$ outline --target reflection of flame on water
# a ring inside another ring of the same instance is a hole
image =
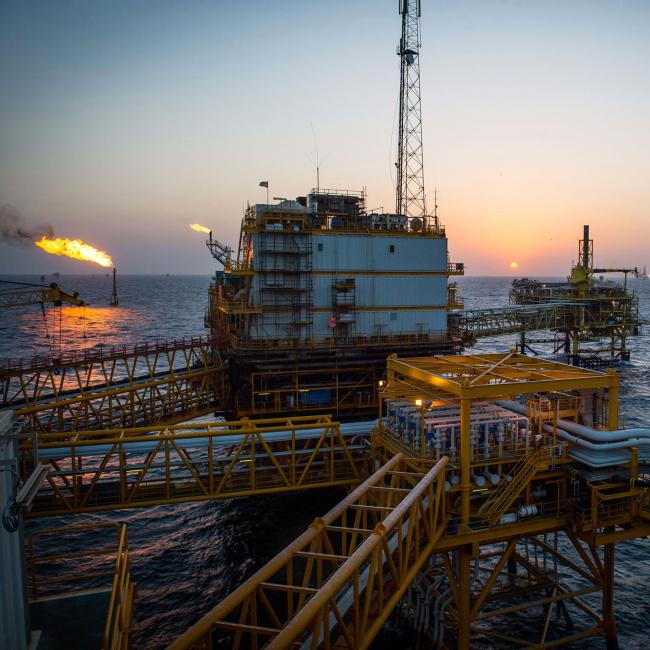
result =
[[[190,224],[190,228],[198,232],[206,233],[210,233],[210,229],[200,224],[196,223],[194,224]]]
[[[66,305],[56,309],[47,309],[43,320],[33,318],[33,314],[26,311],[16,315],[16,327],[19,332],[29,334],[30,340],[28,355],[54,355],[71,352],[79,352],[79,370],[84,364],[82,352],[110,351],[114,345],[122,349],[126,346],[130,346],[138,340],[135,333],[143,330],[151,316],[150,310],[143,308],[122,307],[118,310],[108,306],[78,306]],[[60,388],[64,390],[76,388],[78,380],[77,375],[73,372],[59,379],[61,383]],[[119,365],[115,367],[113,380],[126,378],[126,368]],[[91,384],[106,382],[105,378],[99,373]],[[47,331],[48,338],[43,338]],[[143,368],[137,367],[139,373]]]
[[[105,252],[97,249],[81,240],[72,240],[65,238],[61,238],[49,239],[44,236],[38,241],[33,243],[48,253],[55,255],[63,255],[74,259],[93,262],[105,267],[109,267],[113,265],[111,257]]]

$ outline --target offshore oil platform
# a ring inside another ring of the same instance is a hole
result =
[[[636,295],[628,290],[627,282],[628,274],[638,275],[638,268],[593,268],[593,241],[589,236],[589,226],[585,224],[583,239],[579,241],[578,258],[579,262],[572,267],[570,275],[565,282],[540,282],[535,280],[521,279],[513,281],[510,297],[512,303],[520,305],[551,305],[559,303],[572,309],[573,315],[572,323],[559,323],[555,330],[565,338],[554,346],[553,352],[563,351],[574,365],[592,366],[605,365],[615,360],[629,360],[630,353],[626,346],[626,337],[638,334],[641,324]],[[593,277],[605,273],[624,274],[624,284]],[[526,350],[525,338],[522,338],[521,351]]]
[[[179,621],[173,648],[369,648],[390,618],[417,632],[419,644],[469,649],[476,634],[500,647],[552,648],[599,636],[609,650],[618,648],[613,599],[616,543],[650,535],[650,429],[619,430],[618,375],[613,369],[595,370],[593,356],[624,361],[630,353],[624,341],[640,327],[636,297],[623,285],[596,280],[594,274],[632,269],[593,269],[593,245],[586,230],[578,262],[565,284],[515,280],[508,307],[466,311],[449,276],[462,275],[464,266],[449,260],[445,228],[425,204],[420,105],[420,1],[401,0],[399,147],[395,212],[367,212],[364,192],[315,189],[303,197],[247,207],[236,252],[209,235],[207,247],[224,268],[216,272],[205,319],[211,335],[24,360],[0,359],[0,463],[10,471],[0,473],[2,580],[0,603],[2,645],[19,650],[43,642],[65,638],[66,647],[129,648],[132,640],[133,584],[126,525],[112,522],[45,528],[22,538],[25,519],[337,487],[348,494],[285,549],[197,621]],[[568,364],[516,352],[473,354],[462,351],[479,337],[519,333],[521,353],[530,348],[527,333],[552,331],[555,352],[566,353]],[[102,558],[105,569],[89,576],[83,569],[85,557]],[[187,423],[188,419],[218,412],[226,417]],[[44,541],[57,540],[57,554]]]
[[[424,214],[424,189],[421,175],[410,179],[409,200],[404,200],[403,213],[379,214],[365,212],[365,194],[317,189],[295,201],[282,201],[274,205],[259,204],[247,208],[242,224],[237,257],[232,259],[230,249],[210,237],[207,244],[215,258],[224,265],[212,284],[206,321],[230,378],[230,390],[225,408],[228,417],[257,416],[334,409],[337,417],[370,415],[376,408],[376,387],[385,370],[385,358],[392,352],[413,355],[458,351],[461,343],[448,335],[447,318],[449,310],[460,307],[456,295],[448,286],[448,276],[463,274],[463,264],[449,262],[445,230],[436,216]],[[402,156],[404,170],[413,166],[411,150],[404,149]]]

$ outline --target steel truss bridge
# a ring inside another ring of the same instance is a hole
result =
[[[418,472],[408,465],[403,455],[397,454],[321,519],[316,519],[309,529],[169,647],[176,650],[191,647],[211,648],[214,631],[229,631],[233,648],[263,647],[278,649],[304,645],[308,647],[365,648],[376,635],[426,561],[444,530],[444,469],[447,459],[442,459],[427,472]]]
[[[464,310],[450,313],[450,329],[460,334],[465,340],[516,333],[574,328],[579,324],[580,303],[559,302],[540,305],[520,306],[512,306],[490,309]]]
[[[69,352],[57,357],[37,357],[27,360],[0,359],[0,408],[11,408],[17,416],[25,419],[27,429],[37,431],[71,431],[135,427],[162,422],[173,423],[213,412],[223,402],[224,374],[213,340],[201,337],[148,342],[129,347],[113,347],[98,351]]]
[[[641,323],[636,309],[627,308],[625,303],[611,303],[587,298],[578,300],[550,302],[483,309],[455,311],[450,312],[448,323],[450,335],[462,341],[469,347],[479,338],[511,334],[521,334],[520,351],[531,350],[526,342],[526,334],[535,331],[552,331],[560,340],[551,340],[555,345],[555,353],[561,349],[569,355],[574,364],[581,365],[596,361],[599,354],[606,353],[599,365],[616,358],[626,359],[630,356],[625,346],[627,337],[639,334]],[[596,347],[582,348],[584,342],[601,345]]]
[[[492,336],[550,330],[561,331],[569,331],[579,328],[594,328],[599,329],[626,328],[626,333],[631,335],[638,324],[636,320],[632,320],[628,323],[605,322],[589,307],[593,306],[589,300],[569,302],[565,301],[521,306],[511,306],[489,309],[464,310],[450,313],[450,329],[461,334],[467,340]]]
[[[23,474],[28,476],[37,462],[49,467],[45,486],[35,500],[28,517],[70,514],[212,499],[217,499],[358,484],[366,472],[368,446],[354,429],[345,433],[329,416],[303,416],[252,421],[220,422],[129,429],[40,434],[37,444],[29,436],[21,446]]]

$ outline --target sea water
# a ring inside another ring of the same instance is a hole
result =
[[[341,490],[325,490],[291,495],[255,497],[164,506],[27,521],[26,534],[44,527],[105,520],[117,520],[127,522],[133,578],[139,588],[135,609],[133,648],[162,648],[205,613],[292,540],[317,516],[323,514],[342,498]],[[20,358],[74,349],[97,350],[110,345],[130,345],[134,342],[205,334],[203,318],[207,304],[208,276],[118,276],[119,307],[108,307],[113,279],[104,273],[43,279],[48,283],[54,280],[69,291],[78,291],[88,307],[46,308],[44,315],[38,306],[0,310],[0,357]],[[650,647],[650,540],[634,540],[617,545],[615,606],[621,649]],[[640,336],[628,340],[632,360],[617,367],[621,374],[620,411],[623,426],[650,426],[650,324]],[[511,278],[465,277],[457,281],[467,309],[506,306]],[[482,339],[472,350],[479,352],[502,352],[511,350],[518,339],[517,335]],[[650,281],[630,280],[630,286],[639,296],[643,320],[650,323]],[[499,631],[515,635],[527,625],[524,617],[508,619]],[[528,338],[531,347],[546,355],[550,346],[534,341],[544,336],[532,333]],[[572,644],[573,648],[605,647],[600,638]],[[480,636],[473,641],[479,648],[505,647]],[[41,277],[0,277],[0,279],[41,283]],[[409,644],[403,635],[394,645],[404,647]],[[382,647],[391,647],[390,639],[384,639]]]

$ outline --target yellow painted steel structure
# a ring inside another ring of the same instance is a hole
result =
[[[602,427],[612,430],[618,427],[618,375],[612,370],[602,373],[517,354],[479,354],[436,358],[388,359],[387,382],[380,401],[404,398],[421,407],[422,416],[436,405],[454,405],[458,410],[460,437],[457,450],[449,456],[449,472],[457,472],[458,484],[447,491],[447,528],[434,550],[442,555],[442,563],[421,579],[430,581],[443,578],[452,595],[447,614],[455,629],[458,648],[470,647],[473,626],[502,643],[542,648],[556,647],[576,640],[604,633],[610,649],[617,646],[613,602],[614,543],[650,533],[644,508],[648,498],[643,489],[622,481],[590,481],[584,499],[571,498],[569,464],[576,464],[568,455],[570,445],[558,443],[557,428],[560,416],[579,419],[582,399],[590,399]],[[487,450],[483,459],[472,450],[472,405],[490,400],[511,399],[517,396],[528,404],[529,428],[536,435],[529,449],[507,450],[498,459],[509,479],[490,489],[480,488],[474,479],[482,467],[496,462]],[[503,632],[503,627],[484,627],[485,623],[526,613],[535,608],[542,608],[541,628],[524,639]],[[428,455],[422,440],[406,443],[384,427],[382,419],[373,444],[383,458],[406,450],[424,459]],[[550,623],[553,611],[567,615],[568,604],[583,612],[591,623],[580,630],[555,630]],[[557,565],[587,582],[579,588],[565,586]],[[600,613],[583,601],[586,596],[601,598]],[[632,452],[629,468],[632,481],[637,474]],[[543,488],[548,498],[540,502],[533,495]],[[517,565],[525,570],[526,578],[515,578]],[[543,564],[537,560],[537,549],[544,555]]]
[[[40,434],[35,441],[26,438],[22,446],[24,475],[29,475],[35,457],[52,466],[44,485],[27,517],[69,514],[260,494],[277,493],[325,487],[355,485],[361,480],[368,462],[367,445],[360,440],[346,440],[337,423],[328,416],[304,416],[251,421],[215,422],[129,429]]]
[[[216,639],[231,638],[233,646],[282,648],[307,643],[314,647],[367,648],[399,601],[423,631],[442,643],[441,634],[452,632],[459,648],[469,648],[474,631],[494,639],[496,643],[548,649],[595,635],[605,635],[610,650],[617,647],[613,600],[615,543],[650,535],[650,497],[638,479],[639,461],[635,447],[613,473],[580,478],[580,461],[573,456],[574,444],[558,434],[563,422],[584,423],[601,430],[618,429],[618,375],[510,353],[404,358],[391,355],[378,393],[379,418],[373,430],[344,434],[332,416],[317,415],[162,426],[81,431],[52,430],[25,437],[21,446],[22,476],[29,476],[36,462],[49,463],[50,471],[27,517],[57,515],[340,486],[354,491],[343,501],[180,638],[172,647],[209,647]],[[518,422],[526,429],[512,428],[513,440],[498,443],[487,435],[477,448],[476,413],[519,404]],[[436,449],[426,437],[425,422],[439,409],[458,430],[457,444]],[[409,584],[441,602],[434,625],[417,619],[421,614],[406,597]],[[409,437],[387,416],[394,403],[407,404],[420,427]],[[542,613],[517,636],[508,627],[510,621],[527,617],[532,610]],[[497,477],[496,483],[478,482],[486,471]]]
[[[110,348],[98,351],[65,353],[56,358],[48,357],[26,360],[3,359],[0,363],[0,407],[12,407],[16,416],[25,418],[27,429],[37,432],[133,427],[159,423],[175,423],[212,412],[223,404],[225,387],[223,366],[213,352],[212,339],[194,337],[139,344],[130,348]]]
[[[86,303],[78,297],[77,292],[71,294],[61,289],[55,282],[47,286],[32,285],[27,288],[4,290],[0,291],[0,308],[4,308],[24,306],[39,304],[52,303],[56,306],[60,306],[64,303],[76,306],[82,306]]]
[[[612,370],[603,373],[513,353],[401,359],[393,355],[387,361],[387,379],[380,391],[380,418],[372,436],[372,454],[384,466],[342,502],[172,644],[172,649],[212,647],[212,642],[228,640],[237,648],[342,647],[367,648],[401,598],[401,609],[416,618],[416,626],[442,645],[445,626],[453,631],[457,648],[469,648],[474,631],[493,639],[498,646],[549,648],[604,634],[609,649],[617,647],[613,600],[615,543],[627,539],[650,535],[650,509],[647,490],[636,485],[638,466],[635,449],[630,450],[629,481],[611,479],[576,482],[570,444],[557,438],[559,419],[579,422],[589,406],[594,426],[615,430],[618,425],[618,375]],[[460,432],[459,445],[438,458],[423,437],[406,439],[387,425],[386,408],[391,399],[413,404],[422,417],[440,407],[454,412]],[[471,441],[476,407],[497,400],[516,398],[526,405],[526,446],[506,445],[476,453]],[[434,627],[417,619],[422,613],[404,597],[407,582],[441,604]],[[496,486],[480,487],[478,472],[498,464],[503,477]],[[421,531],[408,538],[404,532],[420,525]],[[397,567],[397,559],[409,562],[406,572]],[[514,628],[509,624],[516,619],[527,622]],[[426,503],[422,495],[436,484]]]
[[[117,522],[96,522],[87,524],[48,528],[31,533],[27,538],[28,552],[28,568],[32,601],[59,596],[67,597],[87,593],[87,589],[98,589],[98,581],[105,580],[111,587],[101,644],[102,650],[128,650],[131,646],[130,637],[136,588],[131,576],[127,528],[125,524]],[[78,550],[54,554],[41,552],[41,546],[47,547],[54,539],[60,549],[67,541]],[[83,567],[86,560],[91,560],[94,569],[91,573],[78,567]],[[96,542],[101,538],[101,546]]]
[[[171,645],[170,649],[195,648],[211,648],[215,632],[231,634],[231,648],[287,648],[305,644],[312,647],[364,648],[368,646],[429,556],[444,529],[444,472],[446,459],[442,459],[426,472],[416,472],[399,453],[389,461],[322,518],[316,519],[309,529]]]
[[[223,370],[219,368],[209,368],[169,374],[161,378],[135,382],[109,389],[87,390],[77,394],[15,409],[15,415],[25,418],[26,426],[30,431],[43,432],[82,431],[92,429],[112,429],[120,427],[132,428],[160,423],[172,424],[212,413],[219,408],[224,388],[223,381]]]
[[[589,225],[584,225],[583,239],[579,240],[577,263],[573,264],[567,280],[560,282],[542,282],[525,278],[514,280],[510,292],[510,302],[538,310],[543,305],[553,305],[560,309],[564,306],[567,311],[573,312],[573,319],[559,320],[549,328],[561,335],[556,343],[554,352],[564,351],[569,359],[576,365],[602,364],[615,359],[626,360],[631,356],[626,346],[627,337],[639,334],[642,324],[639,313],[638,298],[633,291],[628,290],[628,274],[637,275],[639,270],[635,267],[619,268],[595,268],[593,263],[594,243],[589,234]],[[620,273],[624,274],[623,284],[604,280],[601,274]],[[527,348],[523,327],[519,347],[522,352]]]

